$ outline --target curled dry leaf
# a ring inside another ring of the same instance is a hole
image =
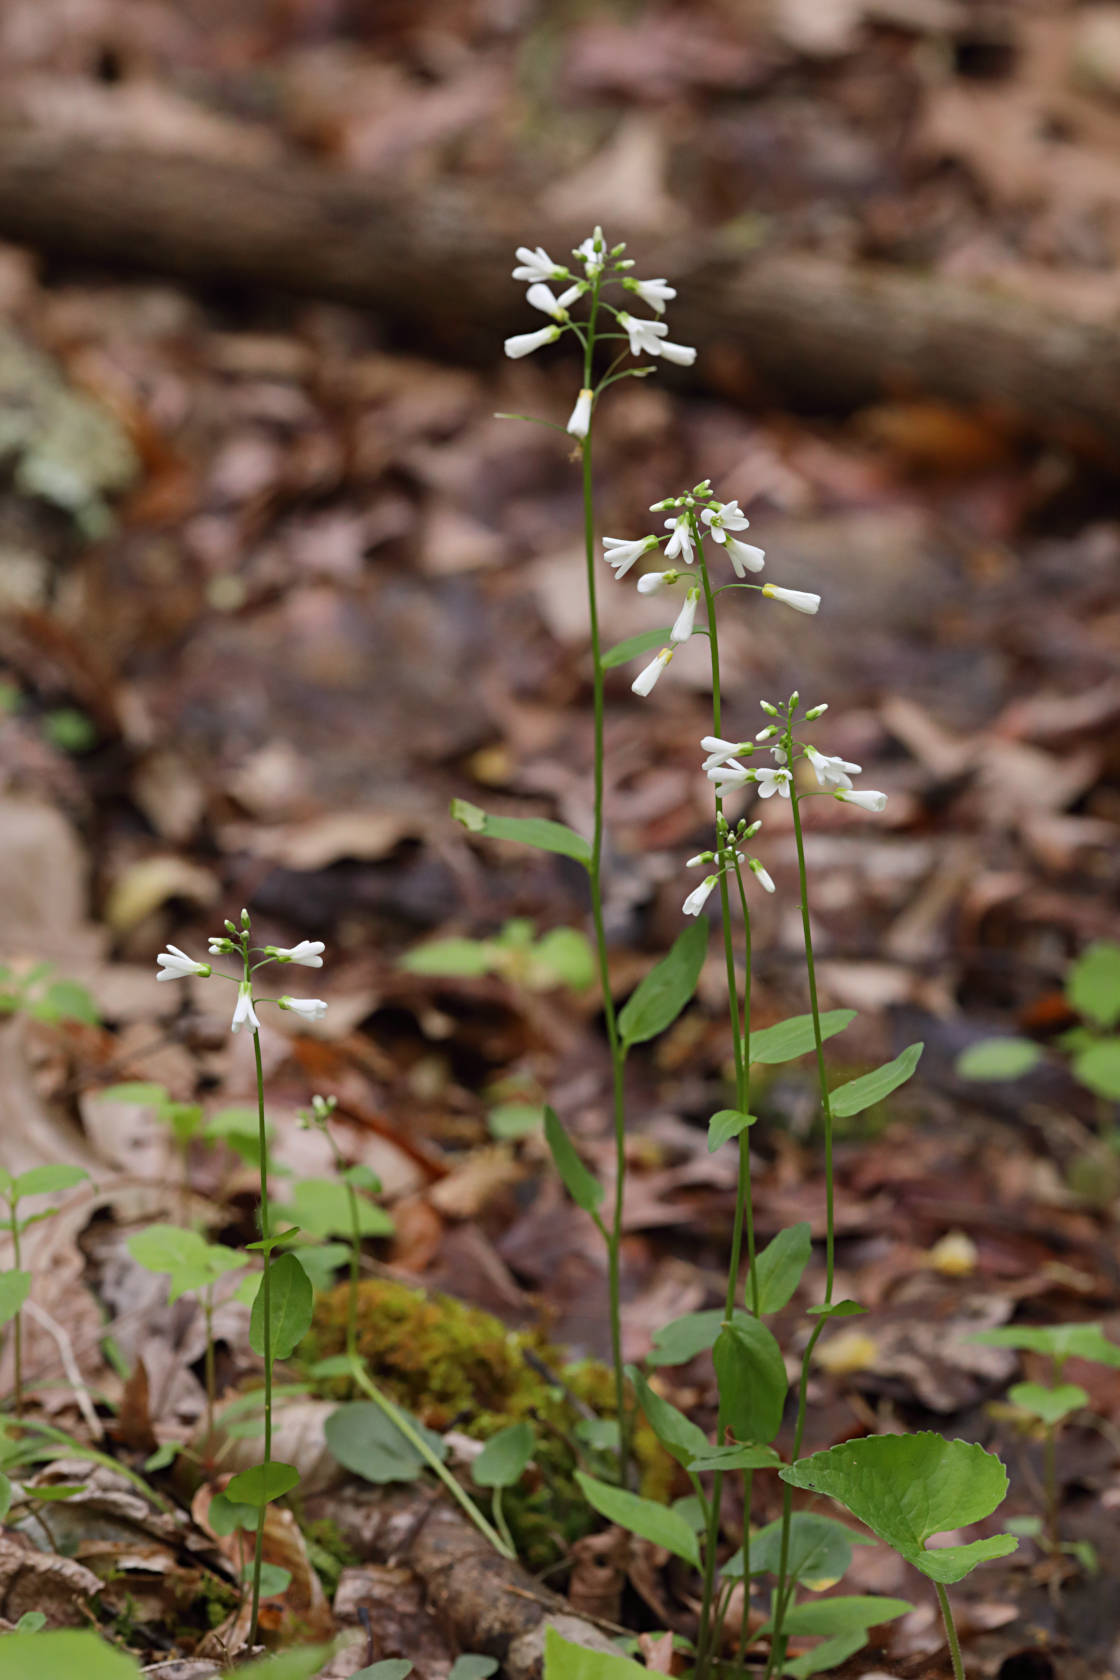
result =
[[[266,1510],[263,1551],[264,1560],[289,1571],[291,1579],[285,1591],[262,1606],[261,1624],[272,1633],[291,1638],[298,1634],[315,1639],[327,1637],[335,1631],[333,1617],[318,1576],[310,1563],[303,1535],[292,1512],[273,1503]],[[208,1510],[216,1489],[204,1484],[192,1500],[192,1514],[196,1522],[212,1537],[237,1577],[252,1557],[252,1537],[238,1531],[219,1538],[208,1525]],[[248,1630],[247,1601],[205,1640],[199,1649],[200,1655],[217,1654],[243,1645]]]
[[[47,1626],[52,1628],[83,1627],[88,1625],[87,1600],[101,1590],[101,1582],[96,1574],[74,1560],[42,1552],[22,1537],[0,1534],[0,1615],[13,1624],[27,1611],[41,1611],[47,1616]]]

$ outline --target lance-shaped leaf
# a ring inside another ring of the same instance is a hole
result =
[[[488,814],[472,803],[458,798],[451,801],[451,816],[469,831],[491,838],[511,841],[538,849],[567,856],[587,866],[591,858],[591,850],[587,840],[562,824],[543,818],[519,818]]]
[[[1042,1058],[1043,1053],[1039,1045],[1030,1040],[1012,1037],[984,1039],[967,1047],[956,1059],[955,1070],[961,1077],[976,1080],[1004,1081],[1019,1078],[1034,1068]]]
[[[628,1373],[635,1388],[642,1411],[661,1444],[686,1470],[695,1459],[702,1457],[710,1451],[710,1443],[705,1433],[676,1407],[655,1391],[644,1376],[635,1367],[628,1367]]]
[[[602,657],[602,666],[603,670],[615,668],[645,654],[659,649],[669,642],[670,627],[643,631],[611,647]]]
[[[909,1562],[937,1583],[948,1584],[964,1578],[978,1563],[1010,1554],[1018,1545],[1013,1535],[1001,1534],[964,1545],[928,1550],[926,1543],[935,1534],[967,1526],[992,1514],[1008,1490],[1003,1463],[976,1443],[947,1440],[928,1431],[910,1435],[880,1435],[850,1441],[800,1461],[778,1472],[784,1482],[834,1498]]]
[[[89,1179],[89,1174],[81,1167],[64,1163],[49,1163],[30,1169],[19,1175],[13,1181],[13,1197],[17,1200],[27,1196],[56,1192],[73,1187]]]
[[[307,1275],[295,1254],[286,1253],[269,1263],[269,1322],[271,1329],[271,1353],[274,1358],[285,1359],[292,1353],[310,1326],[313,1310],[313,1288]],[[249,1340],[252,1351],[263,1356],[265,1351],[265,1285],[263,1275],[251,1314]]]
[[[546,1139],[559,1175],[572,1199],[580,1209],[598,1219],[597,1209],[604,1196],[604,1189],[586,1168],[553,1109],[545,1107],[545,1127]]]
[[[625,1049],[655,1037],[673,1022],[694,995],[708,944],[709,925],[705,917],[699,917],[683,930],[666,956],[646,975],[622,1009],[618,1018],[618,1031]]]
[[[588,1502],[603,1516],[634,1534],[664,1548],[699,1568],[700,1558],[698,1540],[689,1523],[679,1512],[658,1502],[646,1499],[577,1471],[576,1479]]]
[[[643,1680],[650,1672],[646,1667],[620,1654],[592,1648],[564,1639],[554,1626],[548,1625],[545,1630],[544,1680]]]
[[[844,1118],[854,1116],[884,1099],[911,1077],[916,1068],[924,1047],[922,1041],[911,1045],[892,1061],[862,1076],[839,1087],[830,1094],[830,1106],[834,1118]]]
[[[754,1309],[754,1287],[757,1282],[758,1300],[757,1311],[761,1314],[778,1312],[791,1299],[811,1256],[811,1226],[806,1222],[800,1222],[778,1232],[767,1246],[756,1255],[754,1267],[748,1273],[745,1290],[745,1302]]]
[[[32,1284],[32,1274],[28,1271],[13,1269],[0,1273],[0,1325],[7,1323],[16,1316],[29,1296]]]
[[[816,1048],[812,1014],[806,1014],[793,1017],[751,1034],[749,1042],[749,1059],[752,1063],[779,1064],[796,1058]],[[822,1041],[830,1038],[844,1029],[855,1017],[857,1012],[849,1009],[838,1009],[825,1012],[819,1017]]]
[[[773,1441],[780,1427],[789,1382],[779,1345],[769,1329],[756,1319],[745,1317],[724,1325],[715,1343],[713,1355],[719,1391],[721,1413],[737,1441],[750,1444],[765,1444]]]
[[[827,1635],[832,1636],[861,1632],[908,1613],[914,1607],[909,1602],[884,1596],[863,1595],[802,1602],[789,1608],[783,1620],[783,1631],[793,1636]],[[772,1623],[768,1623],[759,1631],[762,1636],[773,1631]]]
[[[1005,1347],[1037,1352],[1049,1356],[1060,1364],[1071,1356],[1120,1368],[1120,1346],[1105,1336],[1099,1322],[1045,1326],[1006,1326],[973,1333],[967,1340],[988,1346]]]

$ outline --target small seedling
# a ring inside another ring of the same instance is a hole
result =
[[[90,1177],[83,1168],[62,1163],[48,1163],[15,1176],[0,1167],[0,1197],[7,1203],[6,1225],[12,1240],[14,1267],[0,1274],[0,1325],[13,1321],[13,1401],[16,1415],[21,1417],[23,1406],[21,1309],[31,1291],[32,1274],[21,1269],[21,1237],[29,1227],[53,1216],[56,1208],[49,1208],[21,1217],[18,1211],[20,1202],[27,1198],[58,1192],[76,1186]]]
[[[494,973],[534,992],[566,987],[580,992],[591,985],[595,979],[594,957],[585,935],[575,928],[556,928],[535,939],[533,924],[522,918],[508,921],[493,940],[478,940],[466,937],[439,939],[415,947],[401,959],[401,966],[411,972],[430,976],[472,978]]]
[[[72,1021],[87,1025],[98,1025],[99,1015],[90,993],[76,981],[65,979],[51,980],[52,965],[42,961],[21,974],[0,965],[0,1015],[23,1014],[30,1018],[52,1024],[64,1021]]]

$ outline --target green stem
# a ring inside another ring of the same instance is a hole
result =
[[[471,1521],[502,1556],[512,1560],[516,1554],[492,1525],[438,1457],[422,1434],[416,1430],[409,1418],[371,1381],[360,1359],[353,1363],[353,1376],[358,1385],[381,1410],[440,1480]]]
[[[604,745],[605,681],[598,614],[592,468],[592,428],[582,442],[582,479],[587,590],[593,674],[594,780],[594,827],[588,867],[591,905],[604,1016],[612,1067],[612,1093],[615,1148],[615,1181],[612,1219],[607,1238],[608,1274],[612,1359],[619,1428],[619,1483],[626,1487],[629,1477],[629,1433],[621,1324],[621,1243],[626,1169],[624,1076],[625,1048],[620,1042],[610,980],[602,895],[602,860],[604,837]],[[595,324],[599,301],[599,280],[592,289],[584,361],[584,389],[592,389]]]
[[[270,1274],[271,1270],[271,1252],[267,1244],[271,1235],[268,1184],[268,1149],[265,1111],[263,1065],[258,1031],[254,1029],[252,1035],[257,1083],[260,1190],[260,1233],[264,1243],[264,1268],[261,1287],[262,1297],[264,1378],[264,1466],[271,1462],[272,1432],[272,1397],[273,1375]],[[267,1506],[262,1505],[259,1512],[254,1549],[250,1629],[248,1641],[250,1648],[257,1644],[264,1531]]]
[[[1056,1440],[1057,1436],[1057,1426],[1051,1423],[1046,1429],[1044,1448],[1044,1468],[1047,1527],[1052,1553],[1056,1557],[1060,1550],[1059,1511]]]
[[[965,1680],[965,1673],[957,1634],[950,1604],[945,1587],[942,1583],[935,1583],[947,1637],[953,1669],[954,1680]]]
[[[782,1628],[793,1594],[795,1583],[788,1579],[788,1563],[792,1509],[792,1490],[787,1483],[783,1488],[782,1523],[778,1575],[773,1612],[774,1630],[764,1680],[769,1680],[775,1670],[780,1672],[789,1638],[782,1633]],[[798,1403],[791,1462],[796,1462],[800,1455],[806,1420],[808,1378],[815,1346],[828,1320],[821,1316],[814,1327],[803,1354],[798,1387]]]
[[[206,1338],[205,1359],[206,1417],[206,1433],[203,1457],[205,1465],[208,1470],[213,1468],[214,1423],[216,1387],[215,1354],[213,1332],[213,1284],[206,1286],[203,1297],[203,1308]]]
[[[16,1417],[21,1417],[23,1408],[22,1365],[22,1309],[15,1313],[13,1325],[14,1395],[14,1405]],[[13,1244],[14,1269],[18,1272],[21,1268],[20,1233],[15,1201],[10,1206],[10,1226]]]

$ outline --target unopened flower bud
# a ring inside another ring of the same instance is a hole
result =
[[[805,721],[814,721],[821,716],[828,710],[828,703],[822,703],[805,712]]]

